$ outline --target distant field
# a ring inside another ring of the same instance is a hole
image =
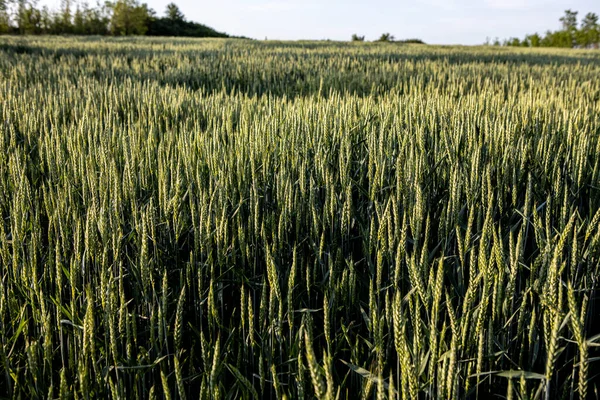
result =
[[[0,37],[0,398],[307,398],[445,398],[572,399],[600,397],[600,51],[449,47],[410,45],[139,38]]]

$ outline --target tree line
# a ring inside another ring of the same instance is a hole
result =
[[[417,38],[400,40],[396,40],[395,36],[390,34],[391,33],[387,32],[382,34],[377,40],[373,42],[397,43],[408,44],[406,43],[419,44],[426,44],[422,40]],[[365,36],[360,36],[357,34],[352,34],[351,39],[352,42],[365,42]]]
[[[598,48],[600,44],[600,27],[598,15],[592,12],[588,12],[578,24],[578,11],[574,11],[570,9],[565,11],[564,16],[560,18],[561,26],[561,30],[553,31],[548,30],[544,36],[537,33],[527,35],[521,40],[515,37],[506,39],[501,43],[497,38],[494,42],[495,45],[530,47],[557,47],[572,48],[576,47],[583,48]],[[485,44],[490,44],[488,40]]]
[[[37,0],[0,0],[0,33],[17,34],[44,34],[59,35],[64,34],[87,35],[116,35],[182,36],[197,37],[230,37],[226,34],[219,32],[205,25],[187,20],[177,5],[173,3],[167,5],[164,16],[158,17],[155,11],[137,0],[124,0],[97,2],[94,7],[85,2],[81,3],[70,0],[62,0],[58,10],[51,10],[47,6],[37,7]]]

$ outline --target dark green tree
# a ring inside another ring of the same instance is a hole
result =
[[[10,28],[10,20],[7,8],[7,5],[5,0],[0,0],[0,34],[9,32]]]
[[[141,4],[136,0],[120,0],[111,5],[112,10],[111,27],[111,33],[114,35],[144,35],[148,29],[148,25],[150,17],[150,12],[146,4]]]
[[[228,35],[218,32],[211,28],[201,24],[190,21],[187,21],[177,5],[171,3],[167,5],[165,12],[165,16],[162,18],[151,17],[149,21],[148,30],[147,34],[154,36],[175,36],[198,37],[228,37]]]
[[[78,4],[76,8],[76,10],[73,17],[73,32],[78,35],[83,35],[87,33],[86,31],[86,27],[84,13],[79,4]]]
[[[599,23],[600,19],[596,13],[588,13],[581,22],[580,28],[578,30],[577,21],[578,12],[568,9],[560,19],[562,25],[562,29],[555,31],[547,31],[545,35],[532,34],[525,37],[523,41],[513,38],[504,40],[503,45],[509,46],[548,47],[556,47],[571,48],[577,45],[584,47],[597,46],[600,42],[600,28]]]
[[[521,46],[521,42],[518,38],[514,37],[513,38],[507,39],[504,43],[505,46],[517,47]]]
[[[383,33],[379,38],[377,41],[380,42],[390,42],[394,41],[395,37],[389,33]]]
[[[47,6],[43,6],[40,12],[41,21],[40,22],[41,29],[43,34],[49,34],[54,33],[53,30],[54,22],[53,17],[49,10]]]
[[[546,47],[555,47],[572,48],[574,44],[573,36],[570,32],[563,30],[554,32],[548,31],[544,37],[541,42],[541,46]]]
[[[527,36],[527,41],[531,47],[540,47],[541,45],[541,41],[542,39],[540,35],[536,33]]]
[[[562,24],[563,28],[563,30],[568,31],[573,31],[577,30],[577,17],[578,13],[579,12],[568,9],[569,10],[565,10],[565,15],[559,19]]]
[[[61,0],[61,6],[58,20],[57,27],[60,31],[60,33],[67,33],[65,34],[73,33],[72,8],[72,0]]]
[[[19,0],[17,4],[17,11],[15,20],[17,25],[18,32],[22,34],[37,34],[41,33],[41,14],[39,10],[35,8],[33,4],[29,1],[25,0]]]
[[[84,7],[83,11],[86,30],[87,34],[96,35],[105,35],[109,33],[109,26],[111,19],[110,9],[107,4],[100,4],[99,1],[95,7]]]
[[[565,11],[565,15],[559,19],[562,24],[563,31],[567,33],[570,37],[570,46],[560,46],[563,47],[574,47],[577,43],[577,38],[578,34],[577,27],[577,18],[578,12],[569,9]]]
[[[169,3],[166,8],[166,18],[172,21],[179,21],[181,22],[185,20],[183,13],[180,10],[178,6],[174,3]]]
[[[597,14],[591,12],[586,14],[581,23],[581,27],[579,32],[578,39],[579,44],[585,47],[587,47],[594,44],[598,44],[600,41],[600,31],[599,18]]]
[[[165,17],[157,18],[153,10],[139,0],[119,0],[102,3],[98,0],[95,6],[90,7],[85,1],[81,2],[74,0],[61,0],[59,9],[53,13],[45,6],[40,8],[36,7],[38,0],[0,0],[0,33],[35,34],[124,35],[188,36],[193,37],[228,37],[228,35],[201,24],[186,20],[182,12],[176,4],[170,3],[166,8]]]

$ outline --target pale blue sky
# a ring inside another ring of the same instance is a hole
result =
[[[567,8],[579,11],[579,20],[589,11],[600,14],[600,0],[401,0],[397,1],[385,0],[360,1],[356,0],[227,0],[213,1],[175,0],[187,19],[202,23],[229,34],[246,36],[257,39],[279,39],[283,40],[316,39],[348,40],[353,33],[366,36],[366,40],[375,40],[382,32],[389,32],[398,39],[409,38],[420,38],[428,43],[441,44],[482,44],[487,37],[501,39],[513,36],[521,38],[527,33],[544,32],[549,29],[555,30],[560,27],[559,19]],[[146,3],[160,15],[164,13],[165,5],[174,0],[147,0]],[[39,4],[57,7],[59,0],[41,0]],[[96,0],[89,0],[88,4],[94,4]]]

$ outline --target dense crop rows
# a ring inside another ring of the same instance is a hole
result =
[[[584,398],[598,394],[600,215],[600,56],[597,52],[451,48],[367,44],[263,43],[244,41],[140,39],[0,38],[0,393],[16,398],[315,398],[485,398],[490,392],[511,398]]]

